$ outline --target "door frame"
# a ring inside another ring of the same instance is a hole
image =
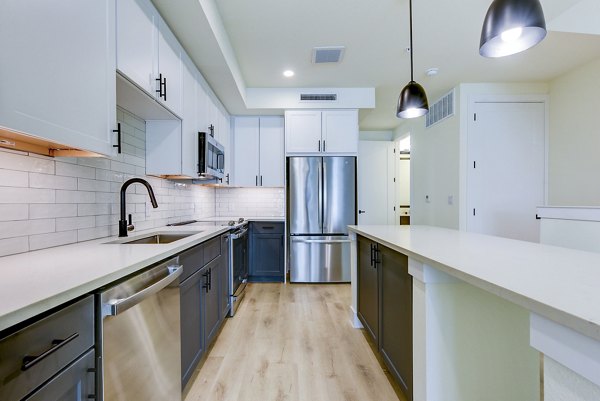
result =
[[[460,129],[459,170],[459,192],[461,205],[459,209],[459,230],[463,231],[467,231],[467,220],[469,211],[468,206],[468,184],[467,179],[469,168],[468,140],[473,131],[472,118],[477,103],[544,103],[544,205],[538,205],[543,206],[548,204],[548,174],[549,122],[550,98],[548,94],[510,95],[484,94],[482,95],[473,95],[469,96],[465,103],[460,105],[462,107],[466,106],[467,112],[460,113],[461,117],[460,125],[465,129]]]

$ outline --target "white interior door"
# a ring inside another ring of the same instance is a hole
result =
[[[358,178],[358,207],[359,211],[358,220],[358,224],[389,224],[390,210],[393,210],[393,204],[388,204],[388,196],[389,182],[393,180],[393,174],[390,175],[388,159],[391,142],[379,141],[359,141],[358,152],[358,170],[357,174]]]
[[[539,242],[539,222],[536,218],[536,207],[545,203],[545,103],[476,103],[469,127],[468,136],[467,215],[467,230],[475,232],[535,242]]]

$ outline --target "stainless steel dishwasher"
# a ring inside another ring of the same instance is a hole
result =
[[[139,400],[174,401],[181,400],[180,323],[180,310],[179,277],[183,270],[177,257],[160,263],[97,294],[98,299],[97,306],[100,310],[97,331],[100,358],[98,363],[100,371],[98,389],[101,394],[99,399],[106,401],[126,401]]]

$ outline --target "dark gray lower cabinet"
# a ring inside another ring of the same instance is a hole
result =
[[[279,222],[250,222],[250,254],[249,281],[260,282],[279,282],[284,281],[284,224]]]
[[[412,277],[408,273],[408,257],[384,246],[378,245],[381,275],[380,293],[381,317],[380,350],[384,360],[391,373],[395,377],[407,398],[412,400],[412,380],[413,376],[412,361]]]
[[[412,350],[413,346],[412,331],[412,278],[408,272],[408,257],[398,252],[381,245],[364,237],[358,236],[358,278],[357,282],[358,292],[358,317],[375,342],[384,362],[404,393],[408,400],[412,400],[413,378],[413,368]]]
[[[358,279],[357,283],[358,289],[358,309],[357,313],[360,320],[369,333],[377,345],[379,338],[379,271],[375,262],[374,264],[374,249],[375,243],[363,237],[358,236]]]
[[[180,256],[180,261],[184,266],[185,279],[180,282],[181,312],[181,352],[182,374],[182,389],[187,384],[211,343],[215,338],[229,309],[228,268],[228,234],[220,235],[184,252]]]

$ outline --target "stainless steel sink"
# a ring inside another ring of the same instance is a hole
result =
[[[149,235],[138,237],[134,237],[130,239],[121,239],[110,242],[107,243],[109,244],[166,244],[171,243],[196,234],[200,233],[200,231],[195,232],[172,232],[154,233]]]

